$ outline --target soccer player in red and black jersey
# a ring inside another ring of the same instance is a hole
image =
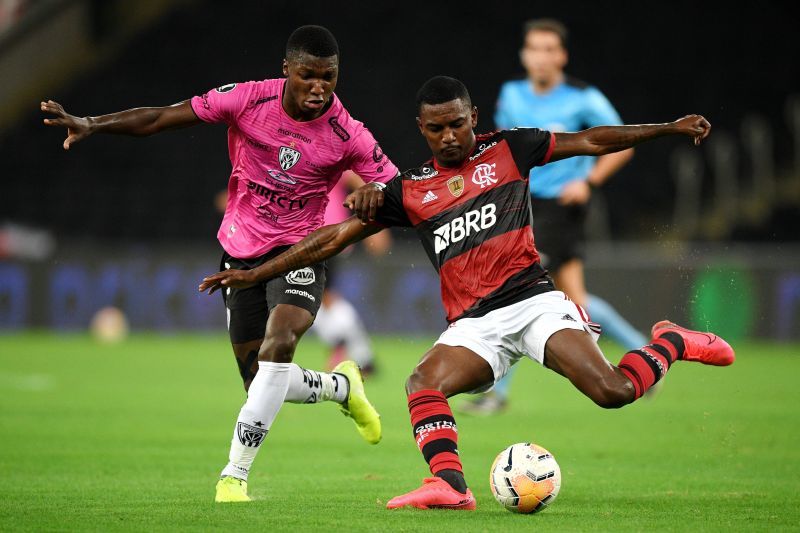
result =
[[[735,354],[729,344],[714,334],[691,331],[664,320],[653,325],[650,344],[624,354],[616,367],[607,360],[597,346],[598,330],[583,310],[555,288],[547,272],[541,267],[532,229],[528,178],[531,168],[578,155],[600,155],[622,150],[665,135],[685,135],[698,144],[710,133],[710,123],[696,114],[665,124],[596,127],[576,133],[552,133],[536,129],[516,129],[475,136],[477,113],[462,82],[441,75],[426,82],[418,93],[418,126],[434,155],[430,161],[395,178],[384,188],[369,183],[346,199],[358,216],[341,223],[321,228],[278,257],[250,271],[228,270],[205,278],[199,288],[212,291],[222,287],[243,287],[331,257],[350,244],[389,226],[413,226],[441,279],[442,298],[450,325],[416,367],[405,384],[415,439],[433,475],[418,489],[390,500],[386,507],[475,509],[475,501],[466,484],[457,448],[458,431],[447,398],[460,393],[486,391],[516,362],[526,356],[561,374],[602,408],[619,408],[634,401],[661,379],[675,361],[693,361],[719,366],[731,365]]]

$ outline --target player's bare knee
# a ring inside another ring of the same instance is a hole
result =
[[[415,370],[408,378],[405,383],[405,389],[407,394],[411,394],[419,391],[424,389],[424,387],[420,385],[421,381],[417,375]]]
[[[431,389],[438,390],[437,386],[433,384],[431,379],[420,365],[418,365],[406,381],[406,391],[408,395],[422,390],[429,390]]]
[[[277,334],[267,338],[261,346],[258,357],[259,361],[267,361],[281,363],[288,363],[292,362],[297,342],[297,336],[290,332]]]

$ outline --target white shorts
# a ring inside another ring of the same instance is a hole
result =
[[[560,291],[550,291],[510,305],[494,310],[479,318],[463,318],[452,323],[446,331],[442,333],[436,343],[452,346],[461,346],[473,351],[488,362],[492,368],[496,382],[506,374],[512,365],[525,356],[543,364],[546,341],[556,332],[565,329],[583,330],[590,334],[595,342],[600,337],[600,326],[590,321],[587,313]],[[471,392],[482,392],[491,389],[493,384]]]

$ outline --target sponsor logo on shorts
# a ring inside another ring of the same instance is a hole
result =
[[[293,148],[286,146],[281,146],[279,150],[278,158],[282,170],[287,171],[297,164],[301,157],[301,153]]]
[[[231,91],[236,87],[236,83],[231,83],[229,84],[223,85],[215,89],[216,92],[221,93],[226,93]]]
[[[295,295],[307,298],[311,300],[313,302],[315,302],[315,297],[311,294],[305,291],[296,289],[286,289],[285,294]]]
[[[496,166],[496,163],[489,164],[483,163],[476,166],[472,176],[472,182],[478,185],[483,189],[487,186],[497,183],[494,170]]]
[[[577,322],[571,315],[567,314],[564,314],[561,319],[563,320]]]
[[[237,427],[237,436],[241,444],[248,447],[259,447],[263,441],[268,431],[259,427],[249,425],[243,422],[238,422]]]
[[[301,269],[292,271],[285,275],[285,279],[288,283],[298,285],[309,285],[315,283],[315,273],[313,269],[309,267],[306,267]]]

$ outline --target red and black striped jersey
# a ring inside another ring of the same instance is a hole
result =
[[[440,276],[442,299],[449,322],[468,317],[480,317],[493,310],[553,289],[552,282],[541,264],[534,242],[528,178],[531,167],[547,164],[555,145],[555,134],[534,128],[522,128],[477,135],[474,152],[457,168],[440,168],[433,159],[418,168],[407,170],[387,184],[383,205],[378,211],[376,221],[384,226],[414,226],[427,254]]]

